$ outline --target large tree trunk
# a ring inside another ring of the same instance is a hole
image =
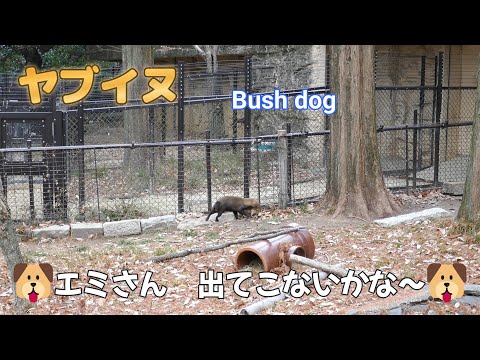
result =
[[[480,229],[480,70],[479,68],[477,79],[479,79],[479,83],[477,89],[477,95],[475,115],[470,150],[470,156],[462,203],[458,213],[458,219],[461,220],[475,223],[477,229]]]
[[[21,253],[13,222],[12,222],[9,209],[3,191],[0,190],[0,247],[7,265],[10,277],[14,300],[14,308],[17,313],[23,313],[27,307],[27,303],[25,299],[21,299],[16,296],[15,284],[13,280],[13,271],[16,264],[23,263],[23,257]]]
[[[327,212],[337,216],[341,214],[348,216],[356,216],[366,219],[389,216],[396,212],[398,208],[386,189],[381,169],[379,151],[377,142],[374,87],[374,46],[357,46],[331,46],[331,92],[337,96],[337,111],[331,118],[331,141],[330,172],[327,181],[327,190],[324,204],[327,208]]]
[[[154,65],[153,48],[151,45],[122,45],[122,62],[124,71],[134,68],[138,73],[138,77],[127,86],[128,91],[127,96],[129,102],[137,104],[142,104],[142,95],[149,91],[148,81],[151,79],[144,77],[144,68]],[[142,109],[128,110],[124,110],[124,121],[126,142],[129,143],[149,142],[149,121],[148,117],[149,111],[147,107]],[[127,149],[125,153],[125,165],[130,167],[131,170],[139,175],[138,184],[144,186],[147,179],[148,151],[144,148],[138,148],[134,150]],[[139,181],[142,179],[146,181]]]

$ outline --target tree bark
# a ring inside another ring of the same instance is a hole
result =
[[[331,118],[330,149],[331,153],[329,158],[330,170],[328,178],[326,195],[323,203],[329,213],[335,217],[339,215],[356,216],[368,219],[389,216],[395,213],[399,209],[386,189],[381,168],[376,129],[374,74],[374,46],[343,45],[330,47],[331,57],[331,93],[337,95],[337,111]]]
[[[122,62],[124,71],[134,68],[138,73],[138,77],[127,85],[127,98],[130,103],[142,104],[142,95],[149,91],[148,81],[151,80],[144,77],[144,68],[154,65],[153,49],[152,45],[122,45]],[[149,142],[149,111],[147,107],[142,109],[124,110],[124,122],[126,141],[128,143]],[[125,152],[125,165],[129,167],[142,178],[147,180],[148,158],[148,153],[146,148],[138,148],[133,150],[127,149]]]
[[[14,308],[17,313],[23,313],[27,307],[27,303],[25,299],[18,298],[16,294],[15,284],[13,280],[13,273],[15,265],[23,262],[23,257],[21,253],[18,241],[18,238],[15,231],[15,227],[11,219],[10,212],[3,191],[0,191],[0,247],[6,262],[10,277],[14,300]]]
[[[475,223],[476,229],[480,229],[480,80],[477,89],[477,96],[474,121],[470,149],[470,156],[462,202],[458,214],[458,219],[463,221]],[[480,79],[480,69],[478,69],[477,79]]]

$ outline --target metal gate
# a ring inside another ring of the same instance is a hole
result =
[[[66,172],[58,150],[30,151],[20,150],[26,148],[64,146],[63,115],[59,110],[51,112],[0,112],[0,148],[11,149],[7,152],[0,152],[1,177],[4,194],[8,202],[21,200],[19,196],[13,195],[9,197],[9,191],[13,188],[17,191],[28,192],[28,196],[20,197],[29,201],[28,206],[31,219],[35,219],[39,214],[43,214],[42,218],[46,220],[61,219],[66,219]]]

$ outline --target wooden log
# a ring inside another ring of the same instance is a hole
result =
[[[184,250],[179,252],[167,254],[159,256],[152,257],[151,260],[156,262],[160,262],[176,258],[184,257],[192,254],[201,253],[219,250],[230,246],[235,245],[252,242],[269,239],[285,234],[298,231],[307,227],[301,226],[284,229],[280,231],[265,235],[248,238],[245,238],[220,244]]]
[[[282,292],[279,295],[261,300],[247,306],[240,311],[240,315],[254,315],[268,308],[285,299],[289,296],[288,293]],[[324,272],[319,272],[320,280],[325,280],[328,275]],[[310,286],[313,284],[313,280],[306,282],[306,286]],[[298,283],[298,281],[293,281],[291,285]]]
[[[312,267],[323,271],[329,273],[336,275],[339,277],[343,277],[347,275],[347,270],[337,266],[333,266],[325,263],[320,262],[300,256],[293,254],[289,258],[292,263],[294,263]]]

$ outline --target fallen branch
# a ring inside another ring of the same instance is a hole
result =
[[[289,295],[288,293],[282,292],[278,295],[273,297],[258,301],[240,310],[240,315],[254,315],[272,306],[281,301],[285,300]],[[320,275],[320,280],[324,280],[328,277],[326,273],[322,272]],[[311,286],[313,283],[313,279],[305,283],[306,286]],[[297,281],[292,282],[292,285],[298,283],[298,279]]]
[[[289,259],[293,263],[309,266],[323,271],[327,273],[331,273],[340,277],[343,277],[347,275],[347,270],[337,266],[333,266],[328,264],[316,261],[305,257],[292,254]]]
[[[265,235],[248,238],[245,238],[221,244],[184,250],[176,253],[172,253],[159,256],[152,257],[151,260],[156,262],[160,262],[176,258],[184,257],[192,254],[209,252],[218,250],[234,245],[269,239],[281,235],[293,232],[296,232],[307,227],[302,226],[298,226],[275,232],[268,235]]]

